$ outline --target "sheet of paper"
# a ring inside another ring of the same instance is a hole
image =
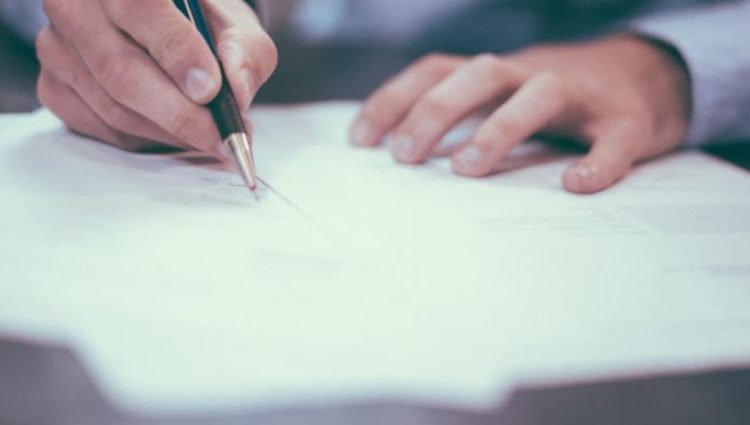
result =
[[[260,205],[246,194],[237,177],[217,164],[197,158],[131,155],[70,134],[46,112],[0,122],[0,260],[0,330],[63,340],[78,345],[110,394],[122,404],[143,409],[197,409],[236,405],[295,404],[303,401],[386,396],[484,407],[495,402],[519,379],[543,380],[720,365],[750,358],[750,174],[704,155],[685,151],[638,168],[623,184],[598,196],[576,197],[563,192],[557,177],[573,157],[530,143],[519,148],[497,176],[477,181],[452,176],[446,159],[436,158],[424,167],[398,167],[383,150],[350,148],[345,137],[357,104],[326,104],[312,106],[258,109],[253,116],[256,127],[256,155],[261,176],[283,196],[264,188]]]

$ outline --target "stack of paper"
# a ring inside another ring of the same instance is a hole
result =
[[[291,108],[268,108],[255,111],[257,163],[265,183],[259,204],[249,196],[238,177],[217,164],[189,155],[166,157],[129,154],[71,134],[47,112],[0,119],[0,331],[59,340],[78,346],[108,392],[120,403],[142,409],[197,409],[242,403],[246,405],[290,404],[313,400],[386,396],[479,406],[495,403],[506,388],[521,379],[561,379],[719,365],[750,360],[750,174],[697,152],[678,153],[638,168],[626,181],[606,193],[581,198],[564,192],[558,177],[572,157],[533,144],[523,145],[498,176],[477,181],[451,175],[447,160],[437,158],[424,167],[398,167],[385,151],[350,148],[345,137],[357,104],[329,104]]]

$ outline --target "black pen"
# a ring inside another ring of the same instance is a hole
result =
[[[208,106],[218,129],[225,148],[230,151],[235,161],[238,170],[248,188],[255,194],[258,181],[251,147],[250,136],[247,131],[240,111],[218,56],[214,39],[208,26],[202,9],[199,0],[175,0],[175,4],[180,10],[195,26],[198,31],[206,41],[219,64],[222,76],[222,85],[218,95]]]

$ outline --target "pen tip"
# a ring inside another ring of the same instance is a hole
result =
[[[259,199],[257,193],[257,178],[252,151],[250,145],[247,135],[242,133],[237,133],[229,137],[225,143],[228,143],[234,156],[238,171],[245,183],[256,199]]]

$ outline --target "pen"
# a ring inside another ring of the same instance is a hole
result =
[[[223,67],[218,57],[214,40],[206,21],[199,0],[174,0],[175,4],[186,17],[190,20],[207,43],[217,60],[222,74],[222,85],[219,93],[215,99],[209,103],[208,107],[219,131],[225,149],[230,151],[240,174],[248,188],[255,194],[258,180],[255,168],[250,136],[246,129],[242,116],[232,92]]]

